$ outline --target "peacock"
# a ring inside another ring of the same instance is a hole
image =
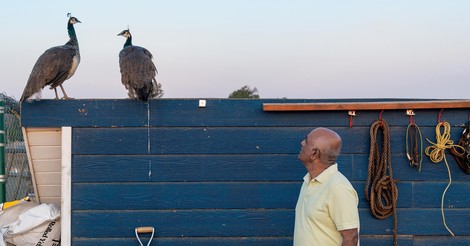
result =
[[[50,86],[50,89],[54,89],[56,98],[59,99],[57,91],[58,86],[61,88],[64,99],[69,99],[63,87],[63,82],[73,76],[80,62],[80,56],[77,36],[74,28],[74,24],[81,23],[76,17],[72,17],[69,12],[68,16],[69,18],[67,24],[68,34],[70,39],[65,45],[57,46],[51,48],[45,51],[38,59],[33,68],[21,98],[20,101],[30,99],[34,96],[39,95],[42,89],[46,86]]]
[[[133,99],[136,98],[146,103],[151,98],[161,97],[163,93],[161,89],[161,84],[157,83],[155,77],[158,72],[152,60],[153,56],[147,49],[139,46],[132,45],[132,36],[128,28],[117,35],[127,38],[123,48],[119,54],[119,61],[122,83],[128,91],[128,96]]]

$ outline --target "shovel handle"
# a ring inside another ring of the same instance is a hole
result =
[[[137,233],[150,233],[154,232],[154,227],[138,227],[135,229]]]
[[[147,246],[150,246],[151,243],[154,235],[155,231],[154,227],[150,227],[152,226],[148,227],[139,227],[135,228],[135,233],[136,237],[140,244],[140,246],[143,246],[142,242],[139,237],[139,233],[151,233],[150,239],[149,240],[147,244]]]

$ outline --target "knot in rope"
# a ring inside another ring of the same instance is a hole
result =
[[[462,146],[454,144],[454,142],[450,138],[450,124],[447,122],[441,122],[435,127],[436,137],[436,143],[433,142],[426,138],[427,141],[432,144],[425,149],[425,154],[429,156],[431,161],[435,163],[442,161],[445,157],[445,150],[452,148],[459,148],[465,150]],[[445,127],[443,133],[441,133],[441,127]]]

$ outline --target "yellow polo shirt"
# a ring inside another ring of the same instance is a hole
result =
[[[357,228],[359,231],[358,195],[346,177],[338,171],[337,163],[324,170],[319,176],[312,180],[310,174],[305,175],[303,184],[301,188],[295,211],[294,246],[319,245],[342,245],[342,237],[339,231],[348,229]]]

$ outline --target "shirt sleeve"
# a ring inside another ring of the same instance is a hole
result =
[[[358,200],[359,201],[357,193],[352,186],[348,183],[342,183],[335,185],[331,193],[332,196],[330,201],[329,208],[329,212],[330,216],[335,224],[338,231],[344,230],[348,229],[359,228]]]

